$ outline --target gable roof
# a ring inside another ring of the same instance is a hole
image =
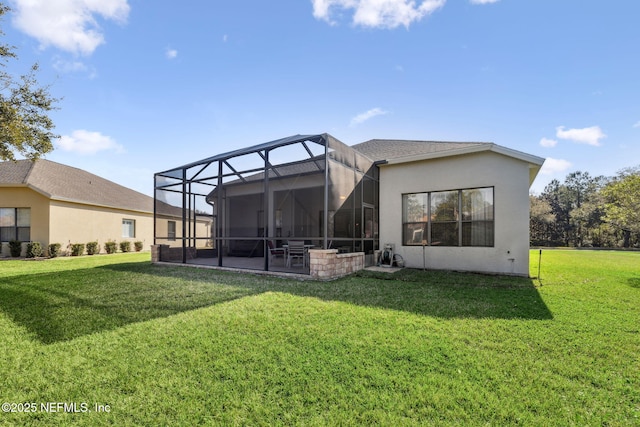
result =
[[[153,212],[153,198],[80,169],[42,159],[34,161],[24,160],[0,162],[0,187],[17,186],[28,187],[50,199],[122,209],[146,212]]]
[[[438,153],[445,153],[450,156],[452,151],[473,147],[491,145],[488,143],[466,142],[442,142],[430,141],[408,140],[384,139],[373,139],[350,147],[376,161],[388,161],[397,160],[405,158],[408,159],[417,156],[428,155]]]
[[[545,159],[492,143],[482,142],[448,142],[405,140],[374,139],[352,146],[352,148],[366,155],[380,164],[398,164],[454,156],[482,152],[494,152],[502,155],[520,160],[529,164],[529,182],[532,183],[540,170]]]

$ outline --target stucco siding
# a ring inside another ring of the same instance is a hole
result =
[[[149,250],[153,240],[153,214],[87,205],[53,200],[51,204],[51,226],[50,243],[61,243],[63,251],[71,243],[86,243],[92,241],[98,241],[102,252],[104,249],[104,243],[110,240],[118,242],[125,241],[131,241],[133,251],[133,242],[141,240],[144,244],[143,250]],[[122,224],[124,219],[135,220],[135,237],[131,238],[123,237]]]
[[[404,257],[406,267],[486,272],[528,276],[529,272],[529,163],[491,152],[473,154],[409,163],[380,166],[380,244],[394,243],[396,252]],[[402,195],[410,193],[465,189],[478,187],[494,187],[495,242],[493,247],[442,247],[402,246]]]
[[[49,199],[35,191],[25,186],[26,187],[0,187],[0,207],[7,208],[31,208],[31,228],[30,232],[31,240],[39,242],[44,246],[48,244],[49,228]],[[3,250],[2,255],[7,256],[9,252],[8,251],[7,245],[3,245]]]

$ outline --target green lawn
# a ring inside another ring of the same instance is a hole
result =
[[[640,425],[640,253],[544,250],[540,280],[455,273],[404,270],[394,275],[366,273],[326,283],[177,267],[152,266],[148,254],[124,254],[36,261],[0,261],[0,402],[10,402],[9,410],[36,410],[30,413],[0,412],[1,425],[376,425]],[[531,274],[538,276],[538,251],[532,251]]]

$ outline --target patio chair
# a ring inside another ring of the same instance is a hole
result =
[[[267,241],[269,251],[270,255],[270,260],[272,263],[274,258],[283,258],[283,262],[284,260],[285,252],[284,248],[278,248],[274,247],[274,245],[272,241]]]
[[[302,267],[306,267],[306,256],[305,252],[304,241],[289,241],[288,246],[287,267],[292,267],[292,259],[298,258],[302,260]]]

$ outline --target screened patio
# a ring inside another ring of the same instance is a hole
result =
[[[365,252],[365,265],[374,265],[374,251],[379,248],[378,231],[378,169],[373,161],[327,134],[314,135],[297,135],[218,155],[155,174],[154,244],[161,247],[160,261],[259,270],[309,274],[309,253],[315,249],[336,249],[340,253]]]

